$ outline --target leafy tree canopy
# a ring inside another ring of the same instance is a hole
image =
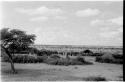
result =
[[[8,49],[10,52],[15,51],[20,51],[24,50],[28,48],[30,44],[33,44],[35,39],[35,35],[31,34],[26,34],[26,32],[18,29],[14,29],[4,28],[0,30],[1,38],[1,45]]]

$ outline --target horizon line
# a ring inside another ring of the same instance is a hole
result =
[[[32,45],[40,45],[53,46],[98,46],[111,47],[123,47],[123,45],[119,46],[115,45],[110,46],[112,45],[107,46],[109,45],[82,45],[72,44],[74,45],[68,44],[70,45],[66,44],[35,44],[35,43]]]

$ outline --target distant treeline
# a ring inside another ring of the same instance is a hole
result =
[[[52,50],[42,49],[40,50],[36,48],[32,47],[29,48],[21,51],[16,51],[12,52],[11,50],[11,53],[20,54],[36,54],[38,56],[46,55],[49,56],[53,54],[64,55],[76,56],[80,55],[85,56],[101,56],[104,54],[102,53],[95,53],[92,51],[88,49],[81,51],[62,51]]]
[[[16,63],[40,63],[44,62],[49,64],[60,65],[75,65],[86,64],[86,61],[83,59],[85,55],[86,56],[92,56],[96,57],[96,61],[95,59],[96,62],[105,63],[113,63],[122,64],[123,62],[123,54],[119,53],[113,53],[115,54],[110,53],[106,54],[108,53],[104,53],[100,52],[96,53],[91,50],[87,49],[82,51],[62,51],[52,50],[42,49],[40,50],[36,48],[32,47],[28,48],[27,49],[13,52],[11,52],[13,55],[13,61]],[[63,55],[68,56],[66,55],[71,56],[76,56],[76,58],[74,59],[71,58],[73,57],[69,58],[71,57],[67,58],[69,57],[65,58],[61,58],[61,54],[63,57]],[[4,57],[3,61],[6,62],[8,62],[8,57]],[[3,52],[2,50],[2,54],[4,54]],[[80,58],[77,57],[82,57]],[[82,61],[84,60],[84,62]]]
[[[30,47],[41,48],[68,48],[75,49],[73,48],[86,49],[122,49],[124,47],[120,46],[91,46],[77,45],[33,45]]]

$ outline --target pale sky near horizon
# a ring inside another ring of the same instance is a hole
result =
[[[35,44],[59,45],[94,45],[115,46],[122,46],[123,40],[123,2],[121,1],[114,2],[112,1],[88,1],[90,2],[84,1],[74,1],[76,2],[68,1],[58,1],[60,2],[54,1],[46,1],[48,2],[42,1],[24,1],[26,2],[20,1],[14,2],[2,2],[2,26],[5,27],[20,29],[26,31],[27,33],[31,33],[36,35],[37,36],[35,42]]]

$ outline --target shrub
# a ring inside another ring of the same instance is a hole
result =
[[[40,62],[54,65],[67,65],[65,66],[70,65],[84,65],[93,64],[90,62],[84,61],[86,60],[82,57],[72,58],[66,59],[68,58],[62,58],[59,56],[55,54],[50,56],[49,57],[45,55],[39,56],[34,55],[20,54],[15,54],[13,57],[14,64],[15,63],[42,63]],[[6,57],[6,62],[10,62],[9,61]]]
[[[123,59],[123,54],[112,54],[113,57],[117,59]]]
[[[45,62],[45,63],[55,65],[67,65],[65,66],[70,65],[86,65],[84,64],[88,65],[86,64],[92,64],[92,63],[85,61],[83,57],[79,57],[72,59],[74,58],[70,59],[72,58],[69,59],[65,58],[57,58],[59,57],[55,58],[50,56]]]
[[[57,51],[45,50],[47,49],[43,49],[38,51],[40,52],[36,54],[39,56],[45,55],[49,56],[53,54],[58,54],[58,52]]]
[[[92,51],[87,49],[88,50],[81,51],[80,53],[84,56],[92,56],[93,54],[93,52]]]
[[[86,60],[82,57],[78,56],[76,59],[76,60],[84,63],[85,61]]]
[[[36,48],[29,48],[29,50],[28,51],[32,54],[39,54],[41,52]]]
[[[103,53],[93,53],[92,56],[103,56]]]
[[[57,65],[58,59],[50,58],[51,57],[47,58],[44,62],[48,64]]]
[[[49,57],[56,59],[61,58],[60,56],[56,54],[53,54]]]
[[[37,62],[37,58],[35,56],[27,55],[15,55],[13,58],[14,63],[36,63]]]
[[[39,63],[43,62],[46,58],[43,56],[36,56],[24,54],[17,54],[13,56],[13,62],[16,63]],[[3,61],[5,62],[9,62],[9,60],[6,56]]]
[[[122,64],[123,63],[123,59],[121,59],[121,56],[115,56],[115,57],[111,54],[105,54],[102,56],[96,57],[96,62],[107,63],[111,63]]]
[[[45,59],[43,57],[39,56],[38,58],[37,56],[37,62],[41,63],[42,61],[43,63]]]
[[[95,61],[98,62],[102,62],[102,57],[96,57]]]

